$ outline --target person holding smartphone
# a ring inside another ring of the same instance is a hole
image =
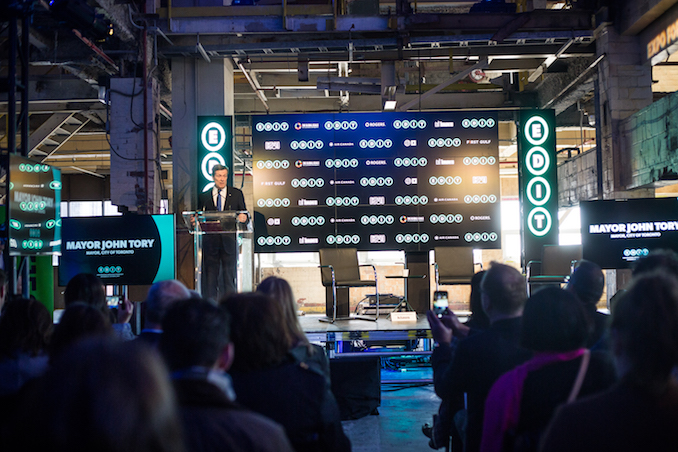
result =
[[[490,320],[490,329],[469,336],[470,328],[461,324],[456,316],[451,312],[443,314],[441,318],[432,310],[427,313],[432,336],[437,345],[432,354],[432,363],[435,391],[445,404],[455,405],[466,393],[468,414],[465,448],[466,452],[475,452],[479,451],[483,424],[485,399],[494,382],[505,372],[530,358],[532,353],[520,347],[521,316],[527,297],[525,278],[516,268],[494,262],[481,281],[481,297],[482,305]]]

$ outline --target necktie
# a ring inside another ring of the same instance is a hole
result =
[[[217,203],[217,209],[218,211],[222,211],[222,201],[221,190],[218,190]]]

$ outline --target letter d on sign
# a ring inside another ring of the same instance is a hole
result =
[[[543,168],[545,163],[545,160],[543,155],[539,153],[533,153],[531,157],[532,157],[532,160],[531,165],[534,170],[538,170]]]

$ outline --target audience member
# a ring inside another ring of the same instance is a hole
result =
[[[91,305],[100,310],[109,321],[113,324],[113,328],[118,336],[125,340],[130,340],[134,338],[129,321],[132,315],[133,307],[132,303],[124,297],[117,308],[117,317],[111,313],[107,303],[104,285],[100,279],[95,275],[87,273],[81,273],[74,276],[68,283],[64,292],[64,302],[66,307],[75,302],[83,302]]]
[[[608,389],[615,381],[614,367],[607,354],[602,352],[591,352],[585,348],[589,335],[591,324],[582,304],[573,293],[557,288],[546,288],[537,292],[527,300],[522,319],[521,344],[536,353],[532,359],[501,376],[492,387],[487,397],[481,451],[485,452],[498,452],[505,450],[520,452],[536,451],[541,435],[559,404]]]
[[[445,404],[456,404],[466,393],[468,416],[465,441],[465,451],[470,452],[479,451],[482,431],[485,399],[492,385],[502,374],[530,358],[532,353],[520,347],[521,316],[526,299],[526,289],[525,280],[518,270],[506,265],[494,263],[481,280],[481,292],[482,307],[490,319],[490,328],[460,341],[455,351],[452,350],[453,334],[459,328],[455,319],[446,318],[440,319],[431,311],[427,313],[432,335],[437,344],[432,356],[435,390]]]
[[[1,317],[4,305],[7,298],[8,292],[9,281],[6,272],[0,268],[0,315]],[[2,260],[2,254],[0,251],[0,260]],[[0,239],[0,242],[2,242],[2,239]]]
[[[180,300],[191,298],[191,294],[184,284],[177,280],[167,280],[154,283],[149,290],[145,302],[145,314],[144,327],[137,338],[156,348],[162,333],[162,320],[168,308],[176,302]]]
[[[75,302],[82,302],[93,306],[101,311],[104,315],[108,317],[108,310],[104,285],[98,277],[92,274],[86,273],[80,273],[69,280],[64,292],[64,302],[66,307]]]
[[[584,307],[587,315],[592,326],[591,333],[586,343],[586,347],[593,350],[607,350],[607,336],[608,318],[609,316],[597,310],[597,305],[604,291],[605,279],[601,267],[596,263],[586,260],[581,260],[570,277],[566,289],[575,294]]]
[[[672,367],[678,364],[678,282],[675,277],[664,272],[643,273],[634,279],[626,294],[619,301],[612,312],[611,333],[611,347],[620,378],[620,382],[607,392],[563,406],[557,412],[545,436],[541,450],[545,452],[561,451],[598,452],[603,450],[621,452],[643,450],[657,452],[678,450],[678,437],[675,428],[678,423],[678,383],[670,375]]]
[[[172,379],[179,403],[183,421],[187,450],[193,452],[223,451],[260,451],[283,452],[292,450],[282,427],[260,415],[240,407],[234,402],[235,396],[227,372],[233,360],[233,346],[230,340],[230,323],[228,313],[204,299],[194,298],[174,303],[168,310],[163,321],[163,332],[159,339],[159,347],[172,373]]]
[[[60,354],[23,405],[23,411],[18,419],[9,450],[47,450],[56,452],[87,451],[126,452],[181,452],[183,448],[180,423],[175,400],[166,370],[160,358],[143,344],[100,338],[92,338],[77,343]]]
[[[325,376],[304,363],[300,363],[288,352],[295,345],[295,338],[279,319],[284,318],[283,304],[261,293],[231,294],[222,302],[232,316],[232,339],[236,350],[231,375],[239,402],[283,425],[289,439],[297,452],[312,451],[347,451],[352,448],[342,429],[338,407],[331,393]]]
[[[427,423],[422,428],[423,433],[430,439],[429,446],[433,449],[438,449],[446,446],[450,441],[451,435],[452,449],[463,449],[463,444],[461,440],[462,433],[461,428],[454,424],[454,419],[466,419],[466,414],[463,399],[459,397],[459,400],[454,404],[447,401],[441,402],[438,412],[434,417],[434,421],[432,425]],[[474,274],[471,280],[470,307],[471,315],[464,325],[476,333],[487,329],[490,325],[489,319],[482,306],[480,285],[486,272],[481,271]]]
[[[0,396],[6,396],[17,392],[28,380],[40,376],[46,371],[48,364],[47,348],[52,331],[52,321],[48,309],[38,301],[34,299],[14,298],[6,302],[3,314],[0,318]]]
[[[678,279],[678,254],[674,251],[670,249],[655,249],[650,252],[649,255],[639,259],[634,263],[632,271],[633,276],[637,276],[641,274],[651,272],[658,269],[662,269]]]
[[[471,315],[465,323],[465,325],[473,329],[480,331],[486,330],[490,325],[490,321],[482,306],[481,293],[481,283],[486,271],[482,270],[474,274],[471,280],[470,307]]]
[[[67,349],[75,343],[85,338],[95,336],[108,336],[113,335],[113,330],[108,320],[103,315],[100,310],[91,305],[81,302],[70,303],[64,311],[58,323],[55,327],[50,344],[50,361],[52,361]]]
[[[315,370],[321,373],[326,377],[328,384],[330,384],[330,378],[329,361],[325,352],[322,347],[310,343],[303,331],[297,317],[297,307],[292,289],[288,282],[284,279],[273,276],[269,276],[258,285],[257,291],[267,295],[281,304],[283,310],[282,325],[292,339],[292,347],[288,352],[300,363],[304,363]]]

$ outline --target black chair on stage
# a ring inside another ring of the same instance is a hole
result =
[[[582,245],[544,245],[542,249],[542,261],[529,261],[526,268],[528,291],[531,296],[532,292],[532,286],[537,285],[560,284],[566,282],[571,274],[577,262],[582,259]],[[541,267],[539,273],[534,269],[539,266]]]
[[[337,320],[356,319],[375,321],[379,319],[379,295],[376,268],[372,265],[359,265],[357,248],[328,248],[319,250],[322,283],[327,289],[331,288],[332,304],[332,316],[329,315],[329,302],[327,306],[327,317],[319,320],[332,323]],[[361,316],[349,317],[348,304],[348,291],[352,287],[374,287],[376,295],[376,313],[375,318]],[[362,280],[360,274],[360,267],[372,267],[374,275],[374,280]],[[337,317],[338,304],[337,289],[346,289],[346,299],[341,301],[341,316]],[[329,292],[326,297],[329,299]]]
[[[475,267],[473,255],[473,248],[469,247],[434,247],[435,259],[434,265],[435,273],[436,291],[439,290],[439,285],[447,285],[470,284],[475,271]],[[482,270],[482,265],[480,264]]]

